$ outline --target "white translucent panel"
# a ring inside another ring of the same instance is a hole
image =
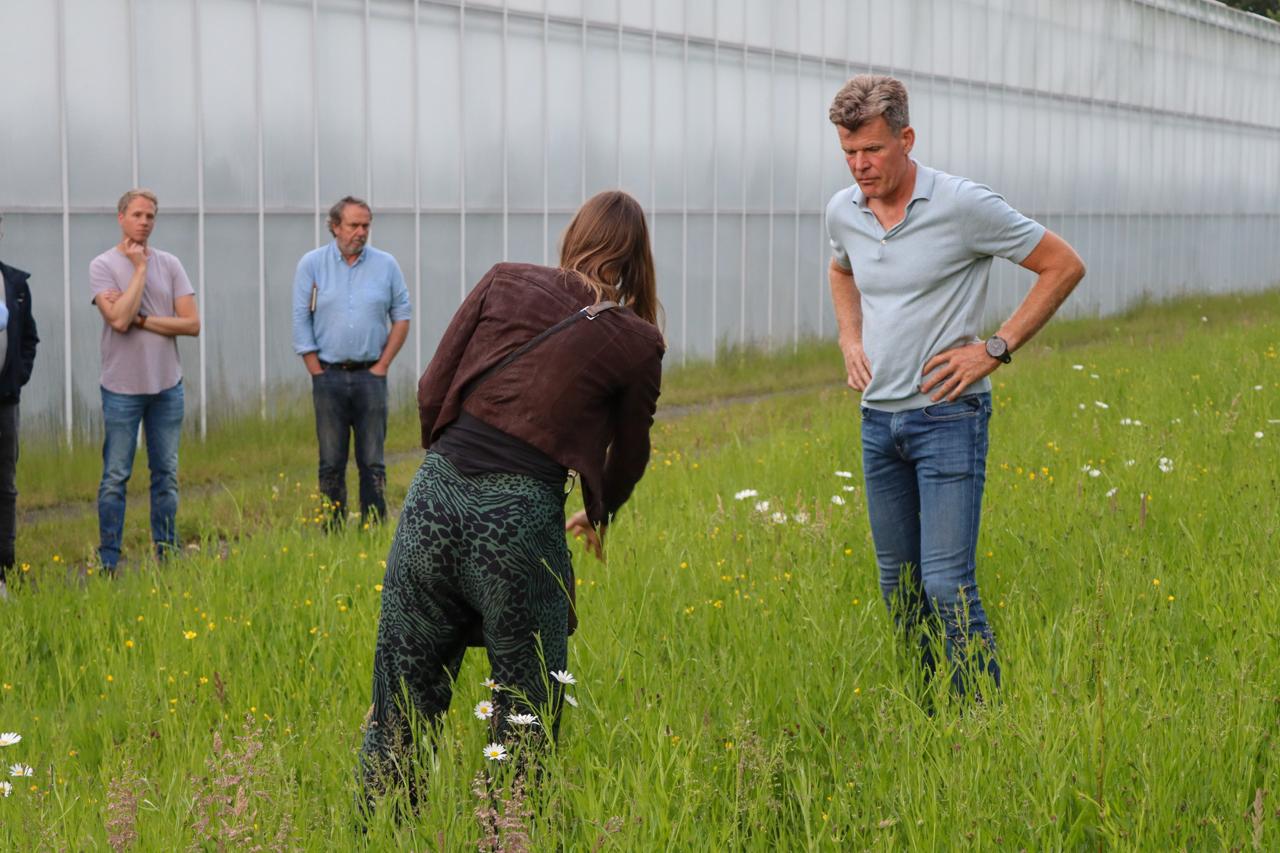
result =
[[[746,295],[743,291],[742,236],[742,218],[738,215],[727,216],[722,213],[715,228],[715,239],[710,244],[716,253],[716,292],[715,299],[717,323],[715,345],[720,348],[738,344],[742,339],[742,316]]]
[[[550,151],[556,152],[556,156],[551,159],[548,178],[548,197],[551,207],[576,209],[583,197],[581,166],[582,147],[581,142],[582,123],[586,120],[582,107],[582,79],[581,32],[579,28],[553,24],[548,31],[549,48],[547,57],[548,99],[546,113]]]
[[[121,193],[132,185],[132,136],[130,116],[130,94],[131,84],[127,6],[125,0],[66,0],[65,13],[68,176],[70,200],[73,205],[114,205]],[[175,36],[190,45],[190,29]]]
[[[769,43],[770,47],[778,51],[790,54],[795,52],[799,49],[798,38],[798,6],[796,0],[792,2],[775,4],[771,12],[771,22],[772,30]]]
[[[370,27],[370,101],[369,108],[372,185],[371,196],[375,205],[413,206],[414,201],[414,155],[415,111],[413,101],[413,67],[414,35],[412,31],[412,10],[403,3],[381,0],[371,6]]]
[[[690,357],[709,358],[719,335],[716,292],[718,284],[712,278],[714,244],[712,240],[713,224],[711,216],[690,214],[685,225],[687,252],[684,271],[686,286],[684,309],[688,329],[687,352]]]
[[[714,154],[717,161],[715,195],[720,208],[736,209],[742,204],[742,182],[746,136],[743,129],[747,102],[744,97],[743,55],[741,51],[728,51],[721,49],[717,70],[712,109],[715,115],[716,133],[714,144]]]
[[[651,224],[651,233],[654,238],[653,252],[656,272],[658,297],[665,309],[667,321],[666,332],[669,347],[674,351],[667,357],[679,360],[688,340],[688,325],[684,308],[686,291],[682,263],[683,224],[681,215],[663,213],[657,215]]]
[[[669,34],[684,34],[686,26],[686,14],[687,10],[685,0],[650,0],[653,9],[654,25],[659,32]]]
[[[320,0],[317,27],[315,72],[319,96],[320,201],[323,209],[345,195],[363,196],[369,194],[366,182],[366,152],[364,128],[365,97],[364,84],[364,4],[353,0]]]
[[[314,206],[313,171],[314,162],[313,137],[314,97],[312,68],[311,7],[281,0],[263,3],[262,111],[264,159],[264,195],[267,206],[285,206],[296,210]]]
[[[277,214],[267,218],[264,225],[265,243],[266,360],[267,370],[267,385],[269,389],[282,385],[305,388],[306,377],[301,358],[295,354],[292,342],[292,291],[297,265],[303,254],[314,248],[313,221],[309,215]]]
[[[460,229],[458,215],[436,214],[421,216],[421,241],[422,275],[421,297],[417,302],[418,315],[421,319],[418,330],[412,333],[421,341],[422,360],[418,365],[419,370],[424,369],[443,331],[473,282],[465,281],[460,272]]]
[[[647,0],[623,0],[620,4],[621,23],[624,27],[644,29],[648,30],[653,28],[653,4]]]
[[[821,141],[831,139],[833,148],[837,138],[827,117],[827,97],[824,89],[820,63],[804,61],[801,65],[796,102],[797,108],[797,120],[795,124],[795,155],[797,196],[800,205],[807,206],[813,203],[815,190],[822,184],[822,163],[826,152],[822,150]]]
[[[468,208],[500,208],[502,201],[502,136],[505,131],[502,110],[502,61],[501,16],[469,9],[465,21],[465,40],[462,71],[467,95],[463,102],[464,137],[466,146],[466,201]]]
[[[796,64],[791,58],[777,60],[770,82],[772,93],[771,141],[772,177],[772,196],[776,207],[789,209],[793,206],[798,165],[796,161],[796,125],[801,119],[796,98],[798,79]]]
[[[758,108],[744,110],[744,144],[746,207],[752,210],[767,210],[770,204],[771,196],[770,170],[774,163],[771,150],[776,129],[770,118],[768,107],[771,103],[772,87],[769,57],[751,53],[748,58],[746,74],[746,102]]]
[[[747,44],[753,47],[767,49],[773,44],[775,21],[778,11],[778,4],[767,0],[745,0],[745,7],[743,12],[745,37]]]
[[[768,344],[773,326],[772,298],[773,280],[771,273],[770,217],[764,214],[751,214],[746,217],[745,284],[748,300],[745,309],[746,339]]]
[[[61,215],[4,213],[3,237],[0,241],[0,261],[30,273],[29,285],[32,295],[31,312],[41,340],[30,381],[22,390],[21,425],[24,442],[28,436],[63,436],[62,417],[64,394],[65,340],[62,333],[63,321],[67,308],[63,299],[62,224]],[[83,314],[90,298],[80,290],[80,280],[87,281],[87,270],[73,272],[71,311]],[[86,346],[97,341],[80,338]]]
[[[256,209],[257,201],[256,87],[254,34],[256,25],[254,4],[248,0],[223,0],[201,5],[200,71],[203,117],[205,200],[207,208]]]
[[[32,4],[0,3],[0,79],[8,81],[22,80],[21,85],[5,85],[3,97],[4,110],[11,117],[21,116],[21,129],[11,120],[0,125],[0,211],[15,205],[61,207],[61,163],[60,159],[57,6],[53,3]]]
[[[545,6],[547,13],[553,16],[572,18],[580,18],[583,13],[584,0],[545,0]]]
[[[641,35],[623,34],[620,70],[621,94],[619,100],[621,112],[621,135],[619,150],[622,166],[621,188],[637,197],[647,208],[650,204],[650,170],[654,154],[650,142],[655,94],[650,83],[652,64],[650,60],[650,38]]]
[[[506,58],[506,128],[508,191],[509,206],[513,209],[540,210],[542,206],[545,146],[544,141],[544,105],[542,33],[542,21],[523,21],[513,18],[509,21]]]
[[[468,213],[466,217],[466,257],[465,276],[468,290],[476,283],[496,264],[502,262],[502,216],[495,213]]]
[[[685,102],[683,44],[662,41],[657,47],[654,92],[656,103],[654,153],[657,165],[656,184],[656,198],[659,209],[681,207],[684,187],[682,163],[685,146]]]
[[[205,283],[203,323],[205,328],[218,330],[218,334],[208,336],[205,341],[207,394],[212,420],[245,413],[237,410],[237,401],[256,411],[259,399],[261,360],[257,230],[256,215],[209,214],[205,219]],[[277,329],[274,323],[267,327],[267,334],[288,334],[288,316]]]
[[[720,40],[734,44],[740,44],[745,36],[745,19],[747,0],[713,0],[717,31],[715,37]]]
[[[834,325],[826,310],[829,300],[825,274],[828,265],[826,252],[821,250],[819,239],[826,233],[821,214],[801,214],[798,224],[797,260],[796,271],[797,313],[795,325],[801,338],[816,336],[821,331],[833,330]]]
[[[507,8],[513,12],[520,12],[542,14],[546,5],[545,0],[506,0]]]
[[[419,160],[422,204],[428,208],[456,208],[459,196],[460,107],[459,70],[458,10],[421,3],[418,39],[419,61]]]
[[[543,247],[543,219],[540,213],[511,214],[508,223],[508,260],[514,262],[540,264],[547,262],[555,263],[553,258],[544,258]]]
[[[594,24],[607,24],[616,25],[618,21],[619,9],[619,0],[583,0],[583,15],[586,19]]]
[[[584,104],[591,118],[587,123],[586,150],[586,195],[591,195],[602,190],[616,187],[620,170],[618,132],[622,112],[625,108],[619,98],[619,60],[617,34],[613,31],[590,30],[587,39],[586,64],[587,73],[583,77]]]
[[[823,55],[826,38],[827,12],[827,0],[796,0],[796,8],[797,46],[800,53],[810,57],[816,57]]]
[[[709,40],[715,38],[716,30],[715,11],[715,3],[707,0],[706,2],[690,3],[683,3],[684,24],[679,31],[686,33],[692,38]]]
[[[716,114],[713,54],[710,47],[690,44],[683,88],[685,128],[685,141],[684,156],[687,172],[686,202],[690,209],[709,210],[713,203],[714,186],[713,182],[717,139],[714,132],[714,121]]]

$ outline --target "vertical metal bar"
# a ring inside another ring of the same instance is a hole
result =
[[[688,346],[687,336],[688,326],[688,170],[689,148],[689,122],[688,19],[688,3],[683,8],[682,82],[681,91],[681,223],[681,345],[680,360],[682,365],[687,364]]]
[[[658,217],[656,193],[656,175],[657,139],[656,135],[657,105],[657,0],[651,0],[650,65],[650,77],[649,156],[649,186],[651,223],[650,228],[651,250],[656,260],[658,247]]]
[[[66,0],[57,0],[57,52],[59,119],[60,171],[63,285],[64,424],[67,447],[71,447],[73,443],[73,416],[71,294],[69,200],[67,73],[66,52]]]
[[[580,153],[580,180],[581,196],[580,203],[585,202],[587,195],[587,146],[588,142],[587,123],[587,117],[589,113],[586,82],[588,72],[587,67],[587,40],[588,34],[586,14],[584,9],[581,17],[580,66],[580,100],[579,105]]]
[[[313,122],[312,130],[313,134],[312,144],[313,154],[313,194],[314,244],[319,247],[321,240],[320,164],[320,142],[319,119],[320,106],[318,24],[318,0],[312,0],[311,15],[311,67]]]
[[[541,111],[542,135],[542,260],[544,266],[549,263],[549,246],[550,242],[549,225],[549,159],[550,136],[548,112],[550,95],[549,74],[549,0],[544,0],[542,42],[542,107]]]
[[[464,301],[467,291],[466,248],[466,118],[465,114],[466,102],[466,53],[465,30],[466,0],[459,0],[459,66],[458,70],[459,114],[458,132],[459,136],[459,221],[460,228],[459,247],[459,301]]]
[[[374,202],[372,180],[372,156],[371,152],[372,128],[371,41],[370,18],[370,0],[365,0],[363,12],[363,58],[362,77],[364,157],[364,171],[365,197],[372,206]]]
[[[824,336],[825,302],[825,278],[823,274],[826,242],[825,237],[823,177],[824,149],[822,142],[822,133],[817,133],[816,137],[819,142],[815,163],[817,164],[817,195],[819,218],[817,231],[818,243],[816,284],[818,288],[815,304],[817,308],[817,334],[820,339]],[[826,35],[827,31],[826,3],[821,4],[820,29],[823,35],[820,52],[820,70],[818,87],[820,104],[825,90],[827,67]],[[846,20],[848,15],[848,6],[844,5]],[[847,19],[845,29],[847,35]]]
[[[795,154],[793,217],[793,335],[793,352],[798,349],[799,331],[800,273],[800,156],[802,129],[805,123],[800,117],[800,80],[802,67],[801,30],[801,3],[795,3],[796,46],[794,91],[793,102],[797,111],[794,140],[795,144]]]
[[[710,342],[711,364],[716,364],[719,346],[718,325],[719,233],[719,141],[718,136],[720,37],[718,8],[720,3],[714,2],[712,8],[713,44],[713,56],[712,69],[713,81],[711,120],[712,185],[711,296],[711,338]]]
[[[617,0],[616,7],[617,28],[616,33],[616,50],[615,105],[616,175],[615,185],[617,189],[622,189],[623,179],[623,138],[622,134],[623,128],[622,112],[623,94],[622,78],[623,60],[623,29],[622,0]]]
[[[777,23],[777,4],[773,4],[771,13],[769,94],[767,114],[769,118],[768,153],[768,212],[767,216],[768,228],[767,247],[768,257],[767,280],[767,303],[766,348],[771,351],[774,344],[773,336],[774,294],[774,249],[776,241],[774,228],[775,206],[775,186],[776,137],[775,130],[777,121],[775,100]]]
[[[204,114],[200,0],[193,0],[192,52],[194,71],[194,92],[196,123],[196,175],[197,197],[197,298],[201,322],[208,322],[206,307],[205,244],[204,145]],[[200,384],[199,401],[199,431],[202,442],[207,436],[207,334],[197,337],[200,364],[199,371]]]
[[[128,16],[128,54],[130,97],[129,109],[131,166],[131,186],[135,188],[140,185],[139,168],[138,94],[136,14],[135,0],[129,0],[127,8]]]
[[[259,417],[266,418],[267,381],[265,235],[264,103],[264,68],[262,0],[255,0],[255,110],[257,210],[258,270],[259,393]]]
[[[411,65],[412,77],[410,96],[412,169],[414,216],[414,283],[413,316],[415,372],[422,369],[422,316],[423,312],[422,297],[421,219],[422,205],[421,201],[420,102],[420,2],[413,0]]]
[[[508,104],[508,64],[507,60],[508,48],[509,1],[503,0],[501,19],[501,52],[499,64],[500,81],[499,90],[499,119],[501,123],[501,166],[502,208],[501,219],[502,261],[509,261],[509,168],[508,131],[509,127]]]

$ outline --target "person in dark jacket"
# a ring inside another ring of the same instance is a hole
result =
[[[8,572],[15,566],[16,550],[16,467],[19,449],[19,401],[21,389],[31,377],[38,341],[37,328],[31,312],[31,295],[28,283],[28,273],[0,262],[0,275],[3,279],[3,303],[8,322],[0,332],[0,454],[0,597],[7,597]]]
[[[574,578],[564,531],[582,536],[595,557],[603,559],[603,533],[646,469],[665,344],[659,328],[654,266],[643,211],[631,195],[606,191],[587,201],[564,233],[559,268],[507,263],[493,267],[457,310],[419,384],[418,397],[425,459],[409,489],[387,561],[374,661],[373,700],[360,756],[367,792],[382,791],[389,780],[415,778],[403,761],[411,749],[410,718],[434,723],[447,711],[466,647],[483,642],[490,661],[492,698],[475,709],[491,726],[490,758],[504,756],[513,725],[534,735],[555,733],[565,685]],[[581,481],[585,508],[564,522],[566,479],[573,471]]]

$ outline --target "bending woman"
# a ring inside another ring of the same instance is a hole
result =
[[[600,559],[604,531],[645,471],[650,451],[649,433],[659,393],[664,342],[659,327],[654,268],[643,211],[631,195],[606,191],[585,202],[563,235],[559,268],[504,263],[493,267],[457,310],[419,384],[418,399],[425,459],[409,489],[388,558],[374,660],[372,709],[360,756],[367,784],[377,790],[384,775],[412,779],[402,761],[411,748],[409,716],[433,722],[446,712],[469,638],[482,637],[498,689],[493,697],[497,738],[504,737],[510,713],[535,713],[550,701],[554,719],[541,722],[555,731],[561,695],[548,696],[549,671],[566,669],[573,575],[564,530],[584,536],[591,551]],[[581,479],[585,509],[564,522],[565,481],[572,469]]]

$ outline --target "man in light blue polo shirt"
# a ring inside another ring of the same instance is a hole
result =
[[[861,75],[850,79],[835,97],[829,113],[856,184],[834,195],[825,213],[833,254],[829,277],[849,386],[862,393],[861,418],[865,486],[882,594],[906,640],[920,645],[924,677],[929,681],[937,668],[933,644],[942,639],[949,663],[951,688],[960,696],[975,691],[974,675],[985,673],[998,688],[1000,679],[994,636],[981,603],[976,582],[976,555],[991,411],[989,374],[1003,364],[1047,322],[1084,275],[1083,263],[1066,241],[1016,211],[988,187],[926,167],[910,158],[915,134],[909,123],[907,91],[900,81],[887,76]],[[985,341],[980,337],[990,266],[995,255],[1034,271],[1039,277],[1018,309]]]
[[[372,217],[368,204],[348,195],[329,209],[328,226],[335,240],[304,255],[297,266],[293,291],[293,343],[311,376],[319,452],[319,489],[332,507],[331,525],[342,521],[347,511],[346,470],[350,435],[354,433],[362,520],[367,524],[386,515],[384,448],[387,420],[387,371],[408,335],[411,312],[408,289],[394,256],[367,245]]]

